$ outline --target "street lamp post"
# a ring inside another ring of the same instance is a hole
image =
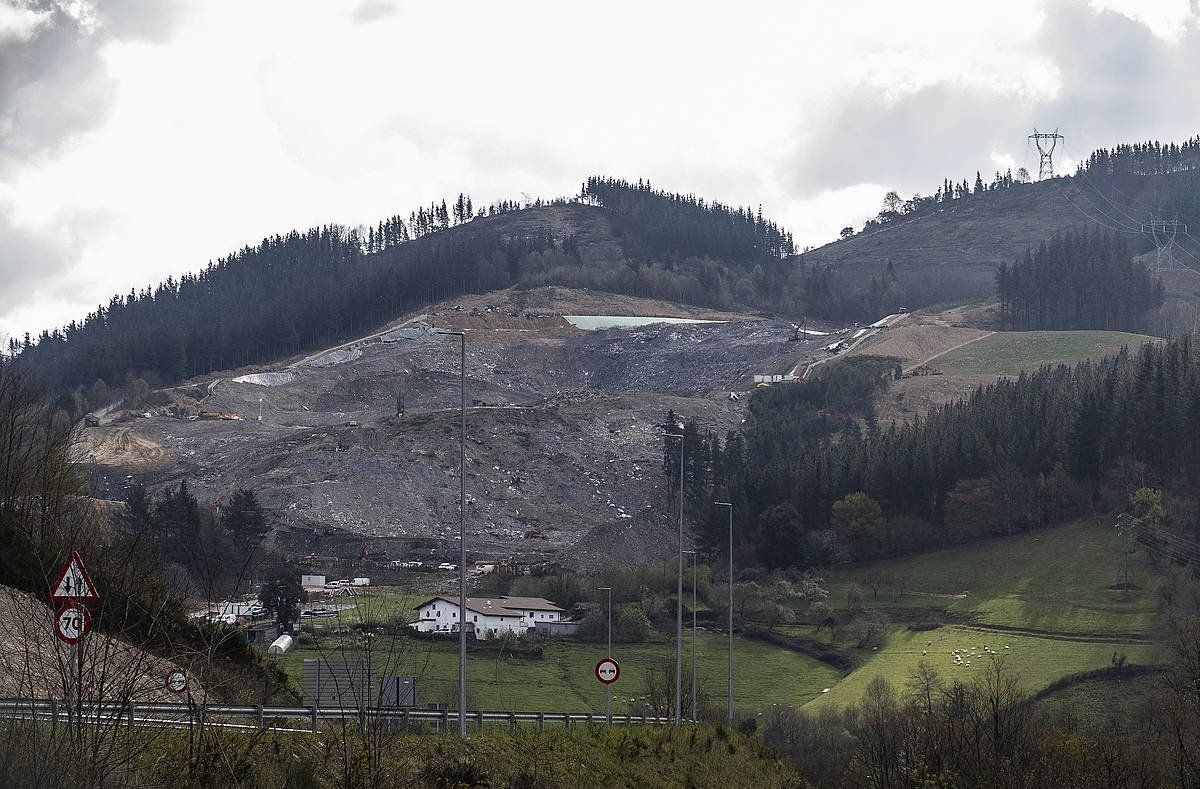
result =
[[[607,592],[607,658],[612,659],[612,619],[611,615],[612,611],[612,587],[601,587],[597,590]],[[612,717],[612,689],[611,684],[606,684],[606,724],[611,727]]]
[[[466,570],[465,525],[465,444],[466,422],[465,371],[466,362],[465,351],[465,331],[433,328],[426,324],[415,327],[401,328],[389,333],[394,334],[396,339],[439,342],[443,336],[457,336],[460,341],[460,499],[459,522],[459,604],[458,621],[459,637],[459,733],[461,738],[466,738],[466,716],[467,694],[466,669]]]
[[[683,541],[684,505],[684,436],[682,432],[678,434],[665,433],[668,438],[678,438],[680,442],[680,452],[679,483],[680,487],[679,516],[677,543],[678,555],[677,578],[677,612],[675,678],[674,715],[676,728],[681,725],[682,715],[681,697],[682,693],[682,630],[683,554],[682,545]]]
[[[466,724],[467,690],[466,669],[466,619],[467,615],[466,596],[465,495],[465,443],[466,421],[465,372],[465,332],[444,330],[441,334],[458,336],[460,340],[460,501],[459,524],[459,603],[459,736],[465,739],[467,735]]]
[[[727,679],[728,701],[728,721],[732,726],[734,713],[733,692],[733,516],[733,503],[716,501],[714,505],[728,508],[729,523],[728,534],[728,621],[727,625],[728,633],[728,675]]]
[[[692,613],[691,656],[691,694],[693,707],[692,712],[692,722],[698,721],[697,665],[696,660],[697,626],[697,579],[698,553],[694,550],[684,551],[692,555],[693,573],[692,592],[693,590]]]

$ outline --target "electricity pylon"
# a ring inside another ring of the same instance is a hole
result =
[[[1130,559],[1138,520],[1126,513],[1120,513],[1117,518],[1116,527],[1118,534],[1126,538],[1126,543],[1124,551],[1124,581],[1122,587],[1127,596],[1131,587]]]
[[[1169,264],[1173,261],[1172,250],[1175,238],[1178,233],[1188,235],[1187,225],[1177,220],[1152,220],[1141,225],[1142,233],[1150,235],[1156,247],[1156,257],[1154,267],[1155,275],[1163,269],[1164,252]]]
[[[1058,142],[1066,138],[1056,130],[1051,133],[1041,133],[1035,128],[1033,134],[1029,135],[1029,139],[1035,142],[1040,156],[1038,180],[1053,176],[1053,153]]]

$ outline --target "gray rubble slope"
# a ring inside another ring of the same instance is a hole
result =
[[[659,427],[670,409],[723,434],[742,422],[746,400],[729,395],[751,389],[754,374],[785,373],[802,359],[819,356],[823,338],[789,343],[790,323],[747,318],[718,324],[666,325],[583,332],[546,317],[529,329],[499,327],[482,301],[474,306],[446,305],[420,316],[436,325],[466,325],[468,331],[467,527],[471,545],[483,551],[552,556],[588,563],[643,557],[666,551],[674,540],[661,465]],[[186,479],[203,501],[214,501],[240,487],[254,488],[282,525],[299,534],[321,524],[374,539],[424,539],[450,547],[457,532],[459,349],[453,338],[440,343],[386,342],[375,339],[305,363],[253,371],[291,373],[258,379],[278,385],[235,382],[236,375],[207,384],[197,407],[207,412],[244,415],[244,420],[178,420],[162,413],[91,431],[127,431],[136,441],[163,448],[164,457],[133,476],[155,488]],[[280,539],[285,549],[298,551],[314,544]],[[403,392],[405,416],[395,415],[396,393]]]

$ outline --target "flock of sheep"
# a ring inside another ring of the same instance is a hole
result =
[[[1002,653],[995,651],[985,643],[979,647],[971,648],[962,648],[954,649],[951,653],[953,662],[958,666],[969,668],[972,664],[971,662],[973,658],[978,658],[987,655],[997,655]],[[928,647],[932,646],[932,641],[927,641],[927,648],[921,652],[923,656],[928,656]],[[1002,649],[1007,650],[1011,647],[1006,644]]]

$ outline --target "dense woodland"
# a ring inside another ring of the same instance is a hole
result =
[[[768,259],[785,257],[794,251],[790,233],[762,217],[761,209],[755,214],[748,208],[735,208],[689,195],[680,195],[654,189],[648,181],[634,183],[619,179],[592,177],[585,182],[579,196],[581,201],[605,207],[619,217],[618,228],[626,227],[636,235],[637,243],[626,251],[636,257],[679,256],[710,257],[737,264],[755,263]]]
[[[1121,507],[1133,489],[1150,483],[1168,490],[1181,528],[1195,539],[1195,497],[1200,481],[1200,345],[1194,336],[1184,336],[1097,361],[1043,369],[979,389],[967,400],[942,407],[908,425],[878,427],[870,417],[870,394],[887,383],[888,371],[883,361],[849,370],[834,364],[825,374],[831,381],[772,387],[755,394],[746,426],[723,441],[688,426],[694,459],[685,472],[693,512],[710,513],[700,532],[714,555],[723,549],[725,514],[707,505],[715,498],[734,502],[743,530],[744,562],[770,567],[801,566],[906,553],[1025,530],[1074,516]],[[679,450],[666,443],[664,458]]]
[[[1093,329],[1139,331],[1145,329],[1147,312],[1163,303],[1163,285],[1141,263],[1134,261],[1128,245],[1115,233],[1097,229],[1092,231],[1068,232],[1041,245],[1010,266],[1003,264],[996,275],[1002,325],[1006,328],[1017,330],[1054,330]]]
[[[1110,149],[1102,148],[1095,150],[1078,168],[1080,172],[1108,175],[1160,175],[1200,169],[1200,134],[1181,143],[1163,143],[1156,141],[1118,145]]]

